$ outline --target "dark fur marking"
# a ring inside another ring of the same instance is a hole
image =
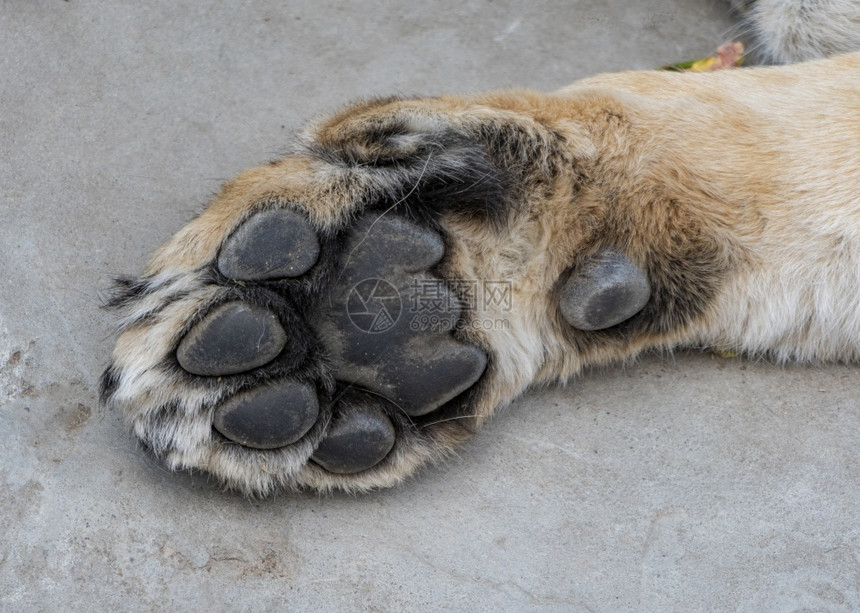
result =
[[[529,129],[512,122],[481,121],[473,129],[445,122],[443,117],[437,118],[441,128],[436,131],[410,132],[409,117],[394,113],[363,122],[359,129],[344,129],[343,133],[308,145],[309,152],[331,164],[353,168],[358,172],[375,172],[387,179],[383,193],[367,194],[367,205],[386,210],[396,207],[405,216],[431,224],[445,211],[474,216],[497,226],[523,197],[524,193],[538,191],[547,196],[556,177],[573,166],[562,137],[537,121]]]
[[[415,157],[404,162],[405,167],[390,178],[396,186],[395,192],[378,201],[374,208],[388,209],[396,204],[401,212],[414,219],[432,222],[445,212],[475,215],[491,223],[500,221],[509,205],[511,188],[508,176],[492,163],[480,145],[468,142],[456,142],[451,138],[443,145],[441,153],[428,152],[425,158]]]
[[[721,280],[727,272],[714,264],[720,261],[721,248],[707,240],[700,240],[679,252],[653,255],[646,264],[647,274],[652,284],[653,292],[651,300],[640,315],[643,322],[647,322],[646,330],[654,332],[666,332],[677,328],[690,322],[703,313],[715,295]]]
[[[119,385],[119,374],[114,366],[112,365],[104,370],[100,379],[99,392],[100,401],[103,405],[107,403]]]
[[[124,277],[117,277],[113,280],[113,284],[109,291],[109,297],[103,302],[103,307],[109,309],[119,308],[130,304],[146,295],[150,294],[153,290],[150,280],[146,278]]]

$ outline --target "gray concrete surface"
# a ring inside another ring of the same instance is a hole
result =
[[[97,307],[112,275],[139,271],[150,252],[202,206],[221,181],[248,166],[274,157],[300,122],[353,98],[394,92],[434,94],[518,85],[549,89],[598,71],[647,67],[704,55],[723,40],[732,23],[722,4],[704,0],[372,1],[339,4],[319,0],[200,2],[0,1],[0,351],[0,611],[178,610],[309,611],[860,611],[860,385],[855,367],[784,367],[695,353],[646,357],[633,365],[588,373],[565,389],[533,391],[499,416],[453,462],[425,471],[402,488],[361,497],[290,495],[255,503],[221,492],[201,475],[170,475],[139,452],[118,415],[96,402],[97,377],[112,345],[112,317]]]

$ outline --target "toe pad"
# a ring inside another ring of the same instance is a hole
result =
[[[274,385],[255,389],[248,392],[240,393],[219,406],[215,413],[213,426],[228,439],[248,447],[259,449],[272,449],[286,446],[298,440],[313,426],[319,414],[319,407],[316,393],[310,386],[294,381],[288,381]]]
[[[251,370],[267,363],[279,355],[286,343],[286,334],[275,315],[266,309],[242,302],[231,302],[215,308],[182,339],[176,353],[177,359],[182,368],[193,374],[205,376],[223,376]]]
[[[253,216],[236,230],[228,239],[218,258],[218,269],[230,279],[259,281],[300,276],[312,268],[319,256],[320,248],[317,235],[300,214],[290,210],[281,209],[261,212]]]
[[[350,400],[350,406],[337,414],[337,418],[330,426],[326,436],[319,445],[312,459],[328,471],[341,474],[351,474],[365,470],[377,464],[385,458],[393,447],[395,440],[395,428],[380,406],[386,402],[376,397],[368,397],[361,401]]]

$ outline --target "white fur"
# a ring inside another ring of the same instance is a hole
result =
[[[751,3],[735,0],[736,7],[746,6],[745,13],[746,25],[755,37],[758,46],[757,50],[766,60],[776,63],[793,63],[860,50],[860,3],[856,0],[755,0]]]

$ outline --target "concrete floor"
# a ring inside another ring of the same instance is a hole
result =
[[[113,275],[140,271],[148,254],[200,208],[220,182],[247,166],[275,157],[301,122],[353,98],[396,92],[429,94],[517,86],[552,89],[597,71],[649,67],[705,55],[725,39],[732,22],[721,3],[704,0],[445,0],[425,3],[374,0],[348,4],[316,0],[199,3],[32,0],[0,3],[0,409],[0,515],[0,611],[152,610],[343,611],[860,611],[860,382],[853,367],[782,367],[696,353],[646,357],[634,365],[588,373],[566,388],[533,392],[502,413],[452,462],[425,471],[402,488],[361,497],[290,495],[255,503],[220,491],[201,475],[169,474],[139,451],[117,413],[97,404],[97,379],[111,349],[113,318],[98,306]]]

